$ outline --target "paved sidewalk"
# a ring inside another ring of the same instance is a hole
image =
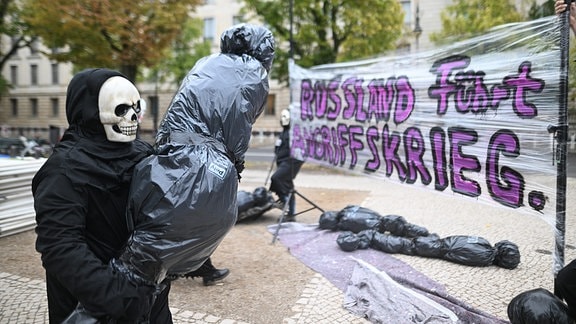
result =
[[[409,222],[420,225],[441,236],[456,235],[476,235],[486,238],[493,244],[504,239],[512,241],[520,247],[521,263],[517,269],[509,270],[492,266],[483,268],[462,266],[441,260],[402,255],[395,256],[432,279],[444,285],[449,294],[467,303],[473,307],[506,320],[506,308],[509,301],[520,292],[540,287],[552,290],[553,278],[552,271],[554,242],[553,231],[549,225],[535,217],[475,202],[402,186],[366,177],[303,171],[296,178],[296,188],[324,188],[368,191],[369,195],[362,205],[383,214],[395,214],[404,216]],[[43,281],[29,279],[7,273],[0,273],[0,323],[47,323],[47,309]],[[284,319],[284,323],[367,323],[367,321],[350,314],[342,307],[343,293],[319,274],[315,274],[301,293],[301,297],[292,308],[293,315]],[[569,177],[567,204],[566,260],[576,259],[576,232],[574,227],[576,181]],[[196,312],[191,305],[188,309],[173,309],[175,323],[248,323]],[[245,170],[241,186],[251,188],[261,185],[267,174],[267,170]]]
[[[23,324],[48,323],[45,283],[40,280],[33,280],[15,275],[0,272],[0,323],[6,323]],[[367,323],[367,321],[349,313],[341,307],[342,301],[342,292],[331,284],[321,275],[316,274],[305,288],[300,298],[293,307],[294,315],[284,320],[286,324],[307,323],[328,323],[341,324]],[[247,322],[225,319],[209,314],[202,313],[191,310],[172,308],[174,323],[213,324],[249,324]]]

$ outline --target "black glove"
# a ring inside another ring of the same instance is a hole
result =
[[[156,285],[145,280],[125,267],[122,262],[116,259],[112,259],[110,265],[118,271],[125,275],[131,285],[135,286],[136,292],[135,294],[124,299],[124,307],[125,311],[122,318],[118,319],[122,322],[125,321],[133,322],[134,321],[146,323],[148,322],[149,315],[156,298],[166,286],[162,284]]]
[[[152,286],[138,286],[138,297],[129,299],[126,304],[126,312],[120,321],[128,320],[126,321],[133,321],[135,320],[139,323],[148,323],[151,310],[158,294],[161,290],[156,287]]]

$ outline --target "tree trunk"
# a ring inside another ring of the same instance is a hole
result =
[[[138,67],[135,65],[121,65],[120,68],[119,72],[120,72],[125,75],[128,79],[134,83],[136,82],[136,79]]]

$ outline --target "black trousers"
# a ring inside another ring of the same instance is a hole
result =
[[[216,269],[213,265],[210,258],[208,258],[198,269],[194,271],[187,274],[187,276],[196,277],[202,277],[207,276],[213,273]]]
[[[271,178],[270,190],[278,195],[278,197],[284,201],[284,203],[289,204],[288,215],[294,215],[295,211],[295,198],[293,195],[289,202],[287,200],[290,193],[294,188],[294,183],[293,181],[300,170],[303,162],[295,159],[288,159],[288,160],[277,163],[277,168]]]

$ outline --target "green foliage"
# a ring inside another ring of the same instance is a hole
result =
[[[293,0],[293,57],[297,64],[306,67],[365,58],[381,54],[396,47],[396,41],[401,37],[403,25],[403,12],[398,0]],[[274,67],[272,71],[273,75],[281,81],[286,81],[288,76],[287,65],[290,49],[290,0],[245,0],[246,12],[255,12],[259,19],[268,26],[276,38],[277,48]]]
[[[118,69],[133,81],[140,67],[153,67],[161,61],[189,18],[188,13],[201,1],[197,0],[127,0],[123,1],[103,0],[53,0],[49,1],[33,0],[23,0],[23,17],[34,33],[40,36],[48,47],[60,49],[62,51],[46,53],[50,58],[62,62],[71,62],[78,68],[102,66]]]
[[[4,46],[0,46],[0,71],[3,70],[8,60],[16,53],[18,49],[29,46],[34,42],[35,38],[25,34],[28,32],[28,26],[21,21],[21,12],[16,0],[0,0],[0,34],[6,36],[10,39],[10,44],[1,44]],[[11,86],[7,80],[0,76],[0,96],[5,95]]]
[[[162,62],[157,68],[161,75],[167,76],[177,84],[179,84],[189,71],[199,59],[210,54],[211,50],[211,45],[209,41],[198,41],[202,36],[203,21],[199,19],[191,19],[184,27],[183,31],[175,41],[167,59]]]
[[[206,56],[211,54],[211,42],[202,40],[202,35],[203,21],[197,18],[188,20],[184,26],[182,31],[174,41],[172,45],[166,52],[165,59],[161,60],[157,65],[151,68],[145,78],[147,81],[161,83],[170,82],[179,85],[183,79],[198,60]]]
[[[553,15],[555,14],[554,3],[555,5],[555,0],[546,0],[543,4],[539,5],[534,0],[528,12],[528,18],[531,19],[535,19]]]
[[[507,23],[523,21],[522,15],[518,13],[514,5],[508,0],[454,0],[453,4],[445,8],[441,15],[442,30],[437,33],[432,33],[430,36],[431,41],[438,45],[465,39],[485,32],[493,27]]]

